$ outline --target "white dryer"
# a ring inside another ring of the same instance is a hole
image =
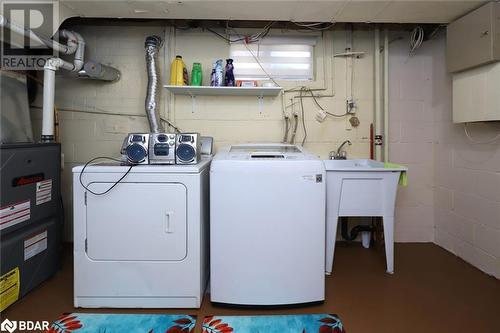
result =
[[[208,217],[209,159],[204,159],[196,165],[135,165],[122,181],[107,193],[102,195],[91,194],[106,192],[130,167],[117,164],[101,164],[87,166],[82,174],[82,166],[73,168],[74,206],[74,307],[165,308],[195,308],[200,307],[208,278]]]
[[[214,157],[210,172],[210,215],[211,219],[210,236],[211,302],[245,305],[287,305],[323,301],[325,296],[325,169],[321,160],[297,146],[281,144],[250,144],[232,146],[222,150]]]

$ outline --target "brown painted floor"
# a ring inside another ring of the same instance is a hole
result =
[[[17,320],[55,320],[60,313],[76,311],[85,312],[185,313],[196,314],[200,317],[210,314],[282,314],[305,313],[335,313],[339,315],[349,333],[368,332],[372,333],[381,332],[437,332],[441,333],[450,332],[500,332],[500,281],[483,273],[460,259],[433,244],[396,244],[396,272],[393,276],[385,274],[385,259],[383,250],[379,247],[365,250],[358,244],[338,243],[335,255],[335,264],[334,275],[327,277],[326,294],[326,301],[321,305],[290,309],[258,310],[218,308],[211,305],[209,297],[205,297],[201,309],[149,310],[81,310],[72,308],[72,286],[73,282],[71,252],[67,251],[62,271],[21,300],[2,313],[2,318]],[[198,326],[195,332],[199,332]]]

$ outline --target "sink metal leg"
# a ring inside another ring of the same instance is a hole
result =
[[[331,274],[333,267],[334,254],[337,231],[337,227],[339,218],[336,215],[335,218],[331,218],[327,220],[326,227],[326,258],[325,272],[328,276]]]
[[[388,216],[384,215],[383,218],[384,237],[386,257],[387,273],[392,274],[394,273],[394,216]]]

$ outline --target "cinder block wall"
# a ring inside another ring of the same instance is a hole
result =
[[[467,138],[463,124],[452,124],[452,108],[439,108],[434,116],[434,165],[435,169],[434,178],[434,188],[435,242],[439,245],[477,267],[483,271],[500,279],[500,140],[491,143],[477,144]],[[487,142],[500,133],[500,122],[468,124],[468,131],[473,140],[479,142]],[[445,82],[448,89],[443,92],[443,98],[451,102],[450,77],[444,75],[444,66],[435,68],[435,72],[438,79],[434,82]],[[444,64],[444,53],[440,53],[442,60]]]
[[[409,187],[398,190],[396,234],[400,240],[411,234],[411,240],[433,238],[435,243],[489,274],[500,278],[500,140],[487,144],[474,144],[466,137],[463,125],[452,123],[452,101],[451,76],[446,70],[444,35],[424,43],[414,56],[409,57],[406,40],[398,40],[391,45],[390,68],[390,159],[409,165]],[[500,133],[500,122],[469,124],[469,132],[475,141],[487,141]],[[394,39],[401,35],[395,34]]]
[[[391,37],[389,64],[389,138],[390,142],[389,151],[389,160],[408,166],[409,187],[399,187],[397,201],[395,235],[399,241],[430,241],[434,240],[433,189],[433,117],[437,104],[444,103],[447,108],[451,106],[447,100],[442,101],[442,91],[448,89],[447,85],[435,82],[434,71],[436,63],[444,52],[444,36],[440,35],[436,40],[424,43],[413,56],[409,56],[408,34],[404,33],[394,33]]]
[[[445,52],[444,35],[425,43],[413,57],[408,57],[408,32],[391,34],[390,55],[390,160],[409,165],[409,187],[399,189],[396,213],[396,242],[426,242],[433,241],[489,273],[500,277],[500,150],[498,144],[473,145],[466,141],[462,127],[451,123],[451,83],[445,69]],[[80,26],[72,28],[82,33],[87,43],[86,58],[113,65],[122,71],[122,79],[117,83],[109,84],[74,79],[65,74],[57,77],[56,104],[60,112],[61,139],[64,155],[63,194],[66,207],[66,240],[72,240],[71,168],[97,156],[118,156],[121,142],[127,132],[149,131],[143,108],[147,81],[143,47],[144,38],[152,33],[167,37],[167,43],[160,56],[160,67],[163,81],[168,82],[170,57],[181,53],[190,70],[193,61],[201,62],[206,74],[215,58],[227,58],[228,44],[209,33],[178,32],[173,37],[164,26],[133,26]],[[283,126],[280,98],[266,98],[260,107],[255,97],[197,97],[194,110],[191,98],[183,96],[172,97],[162,89],[161,113],[175,122],[180,128],[215,137],[216,148],[231,143],[258,141],[281,141],[283,133]],[[354,32],[354,50],[367,52],[363,58],[355,61],[353,93],[358,103],[358,115],[362,125],[353,129],[346,119],[329,119],[322,124],[313,120],[316,108],[309,98],[304,101],[308,134],[306,147],[323,158],[343,140],[350,139],[354,145],[348,148],[349,157],[369,158],[369,126],[373,119],[373,31]],[[328,111],[343,113],[347,96],[346,59],[334,58],[333,70],[327,70],[327,80],[334,82],[334,97],[319,99]],[[321,47],[325,47],[329,60],[336,53],[344,52],[346,32],[341,29],[324,35],[324,43],[318,44],[315,62],[320,67],[323,63]],[[480,138],[492,137],[499,129],[497,124],[470,129]],[[39,132],[41,109],[33,108],[35,131]],[[316,84],[324,79],[321,67],[316,69]],[[34,105],[42,105],[40,96]],[[300,129],[298,138],[303,137]]]
[[[122,78],[118,83],[106,83],[76,79],[67,73],[58,73],[56,85],[56,103],[60,116],[61,141],[64,155],[63,189],[67,222],[66,239],[72,240],[72,206],[71,167],[84,163],[96,156],[118,156],[122,141],[127,133],[149,131],[144,111],[144,102],[147,81],[144,56],[144,40],[147,35],[156,34],[165,37],[165,45],[160,54],[160,69],[163,83],[168,83],[171,58],[177,54],[182,55],[190,71],[193,62],[201,62],[204,70],[204,81],[208,81],[208,74],[215,58],[228,58],[229,48],[226,42],[210,33],[198,31],[189,32],[177,31],[173,34],[168,27],[132,25],[128,26],[75,26],[70,28],[81,33],[86,40],[86,58],[112,65],[121,70]],[[261,106],[256,97],[197,97],[194,105],[188,96],[172,96],[163,88],[159,111],[164,117],[168,117],[184,131],[195,131],[215,137],[215,148],[233,143],[252,142],[279,142],[283,139],[282,98],[265,98]],[[354,129],[346,118],[329,118],[321,124],[314,119],[317,108],[311,98],[304,99],[306,126],[309,135],[305,147],[324,158],[344,140],[351,139],[353,146],[346,147],[349,157],[369,158],[369,127],[373,119],[373,30],[360,30],[353,33],[353,50],[365,52],[365,56],[354,61],[353,94],[358,104],[357,114],[362,124]],[[340,29],[334,32],[328,32],[319,40],[315,50],[315,82],[280,82],[286,87],[294,87],[301,84],[321,86],[324,80],[323,54],[326,54],[326,73],[329,90],[321,93],[335,95],[318,100],[326,110],[335,113],[344,113],[347,94],[346,58],[334,58],[333,54],[346,52],[346,32]],[[32,112],[37,133],[41,122],[41,109],[33,108]],[[296,142],[302,141],[303,132],[300,124]],[[289,104],[293,94],[287,94],[285,103]],[[41,107],[42,101],[40,96],[34,104]],[[298,103],[293,110],[298,111]]]

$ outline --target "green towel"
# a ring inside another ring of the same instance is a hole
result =
[[[400,174],[399,182],[398,185],[406,187],[408,184],[408,179],[406,170],[402,170]],[[399,164],[387,162],[384,163],[384,168],[403,168],[404,166]]]

